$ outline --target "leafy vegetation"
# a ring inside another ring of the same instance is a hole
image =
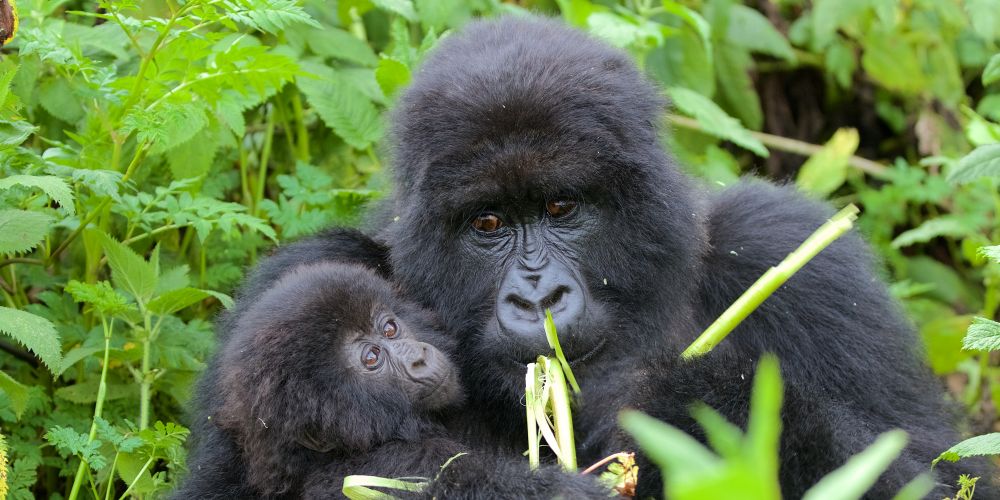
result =
[[[971,417],[970,436],[994,431],[1000,400],[1000,368],[988,355],[1000,345],[997,321],[1000,296],[1000,1],[996,0],[663,0],[525,0],[513,3],[496,0],[304,0],[20,0],[18,34],[0,50],[0,427],[0,490],[11,498],[159,496],[185,471],[183,407],[214,343],[210,322],[244,272],[267,248],[330,224],[355,224],[363,207],[386,189],[385,113],[435,41],[472,18],[535,11],[556,15],[627,50],[673,101],[665,140],[685,167],[711,185],[728,185],[747,172],[795,183],[811,195],[863,208],[858,224],[886,264],[886,278],[920,330],[930,363]],[[774,462],[765,422],[743,435],[704,411],[699,420],[718,430],[717,454],[691,446],[685,459],[737,477]],[[846,466],[872,475],[903,439],[891,434]],[[994,437],[950,449],[943,460],[998,451]],[[779,384],[765,380],[761,422],[780,400]],[[965,477],[959,497],[971,496],[975,484]],[[865,482],[831,479],[838,489]]]

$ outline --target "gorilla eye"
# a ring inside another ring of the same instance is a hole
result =
[[[573,213],[579,204],[575,201],[561,200],[554,200],[546,203],[546,210],[551,217],[556,218],[561,218],[569,215]]]
[[[482,233],[491,233],[495,232],[504,226],[503,221],[495,214],[486,213],[478,216],[471,222],[473,228]]]
[[[369,370],[375,370],[380,364],[380,354],[381,350],[378,346],[373,345],[369,346],[363,351],[361,361],[365,368]]]
[[[392,339],[396,337],[398,333],[398,326],[394,320],[388,320],[383,326],[382,331],[383,335],[387,338]]]

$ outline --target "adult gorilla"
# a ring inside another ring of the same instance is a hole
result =
[[[832,213],[827,207],[806,200],[791,189],[751,181],[714,194],[695,187],[662,151],[656,128],[664,102],[623,53],[551,21],[507,19],[474,24],[440,43],[403,97],[394,117],[396,191],[382,208],[373,232],[388,248],[388,269],[407,293],[437,311],[460,347],[458,359],[470,399],[468,412],[449,426],[471,444],[508,450],[511,464],[523,464],[524,433],[522,396],[525,364],[547,350],[541,322],[546,307],[553,311],[564,348],[584,391],[576,416],[580,464],[635,446],[616,426],[616,412],[633,406],[699,435],[686,409],[693,400],[706,401],[736,423],[745,424],[750,380],[759,355],[773,351],[781,360],[786,387],[780,475],[784,495],[794,499],[816,480],[871,443],[878,433],[897,427],[909,431],[912,443],[868,495],[887,499],[907,481],[928,468],[929,460],[957,439],[942,403],[942,392],[923,366],[919,343],[872,270],[872,257],[857,236],[844,237],[819,255],[746,320],[711,354],[693,363],[680,363],[678,353],[768,267],[774,265]],[[244,304],[292,263],[322,259],[365,258],[322,236],[283,249],[251,278]],[[435,486],[438,497],[482,487],[459,468],[447,468]],[[645,462],[640,474],[640,496],[663,491],[655,468]],[[939,483],[954,483],[958,469],[939,467]]]

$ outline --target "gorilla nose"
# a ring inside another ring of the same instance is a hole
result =
[[[508,277],[502,287],[497,306],[497,316],[501,326],[505,331],[521,340],[544,349],[546,345],[543,324],[546,309],[551,311],[558,325],[572,326],[582,317],[584,310],[584,301],[581,292],[567,280],[546,280],[544,276],[535,273],[514,277]]]

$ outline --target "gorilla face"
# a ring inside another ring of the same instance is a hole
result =
[[[393,274],[407,292],[436,310],[462,348],[463,379],[469,387],[485,386],[518,398],[522,390],[524,363],[548,352],[542,321],[545,309],[552,310],[564,351],[577,368],[612,366],[596,359],[640,359],[621,356],[623,352],[661,351],[663,343],[692,336],[691,302],[698,283],[699,256],[708,248],[704,216],[685,177],[676,170],[661,148],[656,128],[663,103],[624,54],[556,22],[510,19],[468,26],[463,34],[446,38],[423,66],[401,100],[394,117],[396,191],[389,207],[391,222],[382,236],[390,248]],[[496,401],[495,393],[481,398]]]

